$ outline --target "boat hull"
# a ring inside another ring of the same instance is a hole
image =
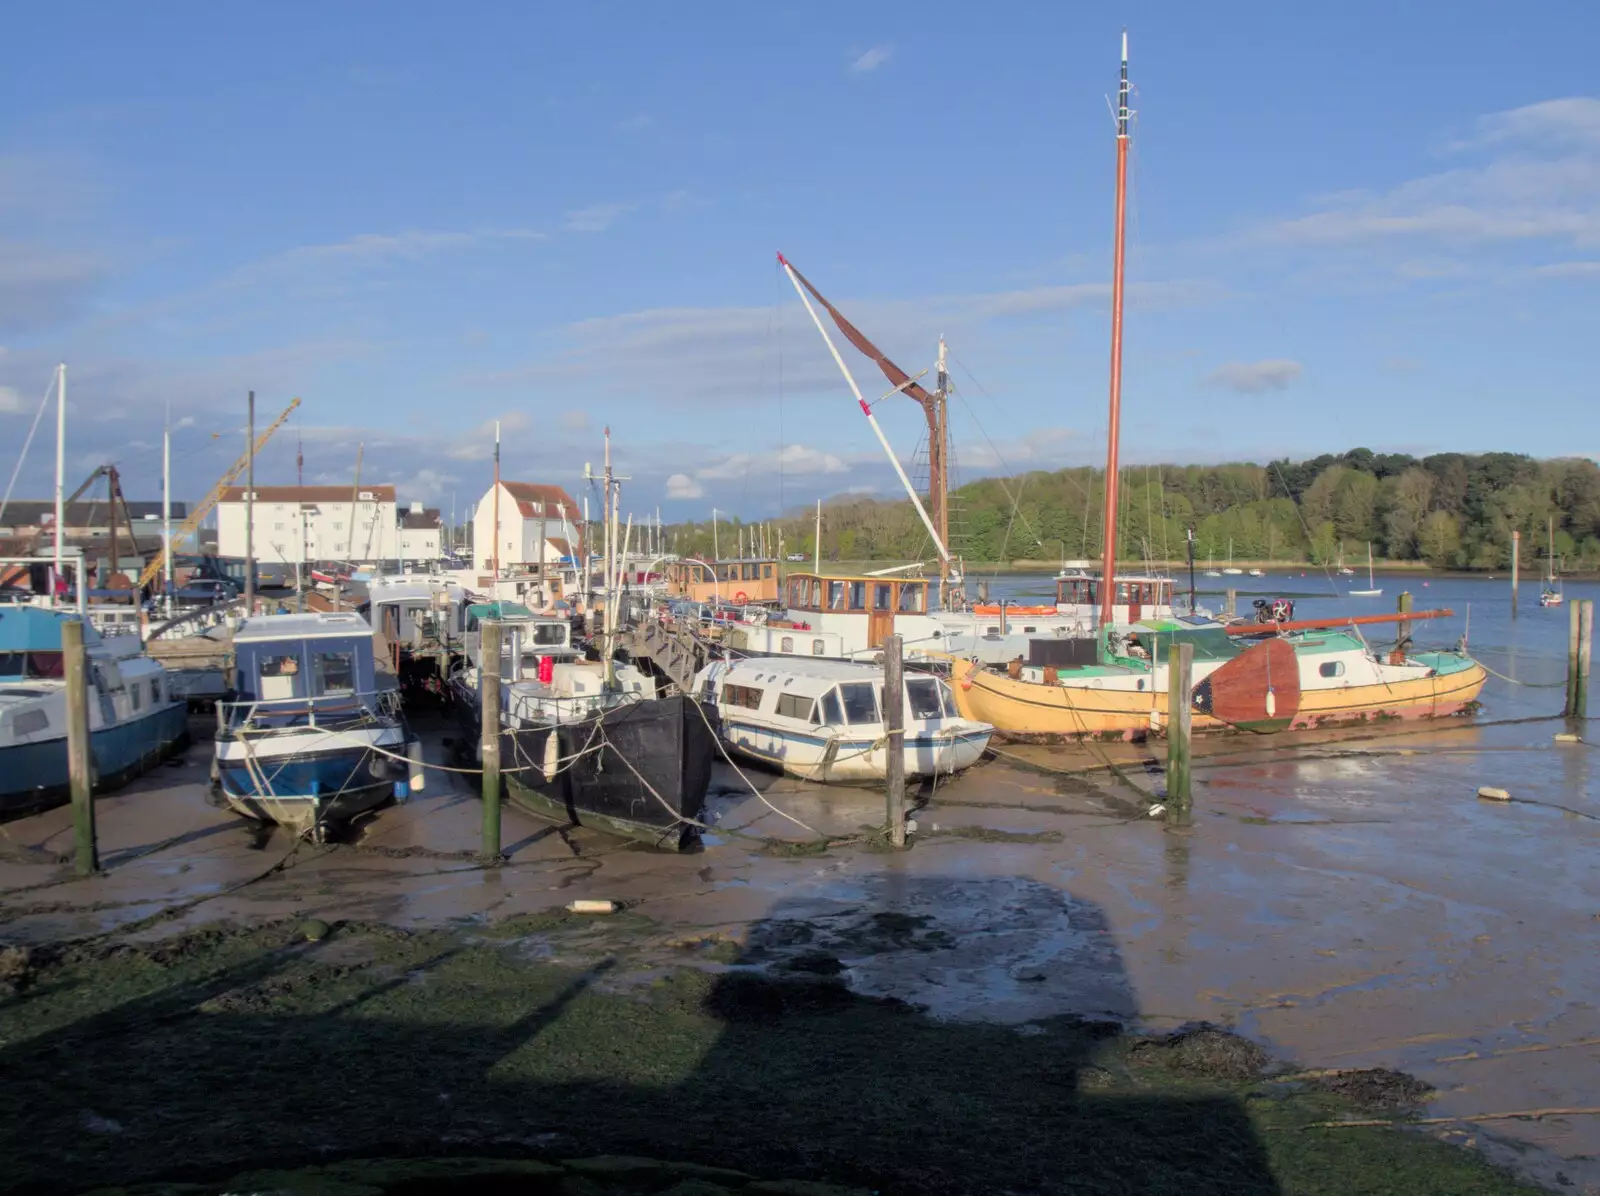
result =
[[[186,704],[176,703],[153,710],[136,719],[90,732],[94,793],[111,791],[160,763],[189,742]],[[70,797],[67,746],[65,736],[0,748],[0,818],[18,817],[63,803]]]
[[[1008,742],[1061,743],[1087,739],[1142,740],[1166,716],[1166,693],[1042,684],[1016,680],[959,660],[953,667],[953,687],[962,716],[994,724],[996,737]],[[1482,666],[1470,661],[1463,667],[1436,671],[1433,676],[1378,684],[1321,689],[1302,688],[1294,715],[1248,727],[1195,711],[1191,719],[1195,731],[1308,729],[1395,720],[1444,717],[1468,711],[1476,701],[1487,676]]]
[[[830,736],[762,725],[723,715],[720,739],[730,752],[798,778],[815,782],[858,785],[880,783],[887,779],[888,749],[882,740],[869,737]],[[976,763],[982,756],[994,732],[987,726],[974,726],[967,729],[955,728],[943,734],[932,732],[907,735],[903,752],[906,779],[953,775]]]
[[[694,698],[678,696],[634,702],[574,722],[502,730],[501,740],[502,777],[509,802],[537,816],[565,826],[588,827],[666,850],[683,850],[695,844],[717,748],[712,730]]]
[[[386,802],[395,795],[397,782],[405,781],[408,765],[392,757],[405,756],[409,745],[405,727],[397,725],[341,734],[339,740],[311,729],[283,736],[267,736],[252,740],[253,765],[246,758],[241,742],[231,737],[217,741],[216,778],[218,789],[230,808],[245,817],[272,822],[300,834],[343,823]],[[352,745],[344,740],[358,735],[371,741]]]

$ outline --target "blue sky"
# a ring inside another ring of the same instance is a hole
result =
[[[198,498],[241,447],[245,390],[256,389],[263,421],[298,394],[305,406],[259,462],[262,481],[292,482],[296,434],[304,439],[307,480],[347,481],[363,441],[366,477],[462,510],[487,487],[492,420],[504,422],[506,475],[574,488],[610,423],[633,508],[704,518],[712,506],[754,517],[849,489],[892,495],[893,475],[773,258],[779,248],[905,367],[929,368],[941,332],[955,354],[957,463],[962,476],[1098,460],[1103,450],[1114,145],[1109,111],[1120,28],[1129,27],[1136,110],[1123,439],[1125,461],[1260,459],[1346,449],[1509,449],[1549,455],[1600,451],[1595,338],[1600,252],[1600,6],[1584,3],[1419,5],[626,4],[166,3],[55,3],[8,12],[0,70],[0,470],[8,474],[57,360],[69,362],[70,473],[115,459],[135,496],[157,496],[162,412],[173,409],[178,497]],[[892,398],[877,409],[903,459],[913,455],[921,422],[914,404]],[[48,424],[17,482],[20,497],[49,491]],[[865,390],[882,393],[864,360],[850,358]]]

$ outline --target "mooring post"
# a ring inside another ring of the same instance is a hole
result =
[[[503,625],[498,619],[482,623],[480,663],[481,698],[480,719],[482,786],[482,856],[496,859],[501,853],[500,776],[501,685],[501,652]]]
[[[1404,651],[1411,634],[1411,624],[1409,620],[1402,619],[1397,624],[1397,632],[1396,649]],[[1397,612],[1402,616],[1410,613],[1412,609],[1412,594],[1408,591],[1402,591],[1398,597]]]
[[[1518,607],[1518,588],[1520,548],[1520,531],[1513,529],[1512,538],[1511,571],[1511,612],[1514,619],[1517,615]]]
[[[1230,618],[1234,616],[1236,612],[1237,593],[1235,589],[1231,588],[1226,590],[1224,609],[1224,616]]]
[[[1170,823],[1187,823],[1191,808],[1190,740],[1191,732],[1193,643],[1175,644],[1169,648],[1166,782],[1167,786],[1167,818]]]
[[[903,648],[901,635],[893,634],[885,637],[883,644],[884,662],[884,717],[886,740],[887,813],[891,843],[896,847],[903,847],[906,841],[905,816],[904,717]]]
[[[1565,697],[1563,715],[1569,719],[1576,717],[1578,687],[1580,670],[1579,663],[1582,635],[1582,601],[1576,599],[1568,603],[1569,621],[1568,653]]]
[[[94,874],[99,868],[92,790],[93,783],[88,700],[88,668],[84,643],[84,624],[76,619],[61,622],[64,673],[66,688],[67,745],[70,792],[75,834],[75,863],[77,875],[82,877]]]
[[[1587,717],[1587,700],[1590,678],[1594,616],[1594,604],[1592,599],[1583,599],[1581,605],[1580,642],[1573,717],[1581,720]]]

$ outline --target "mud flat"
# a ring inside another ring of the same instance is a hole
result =
[[[478,800],[441,777],[419,799],[380,812],[349,845],[297,846],[205,804],[205,748],[99,804],[105,876],[75,882],[57,856],[71,841],[63,809],[0,827],[0,1013],[0,1126],[11,1189],[50,1192],[153,1180],[217,1185],[256,1168],[306,1167],[348,1157],[499,1155],[546,1161],[619,1154],[729,1168],[748,1177],[695,1180],[729,1188],[799,1178],[891,1192],[1039,1191],[1503,1193],[1543,1185],[1596,1192],[1597,1119],[1583,1115],[1497,1116],[1590,1105],[1600,1036],[1595,752],[1551,747],[1548,726],[1462,729],[1367,742],[1344,736],[1266,754],[1238,740],[1198,764],[1195,825],[1172,831],[1147,817],[1151,780],[1136,749],[1120,749],[1127,782],[1107,779],[1100,750],[986,764],[926,796],[911,851],[889,855],[870,840],[883,812],[876,796],[750,774],[785,820],[728,776],[703,853],[665,857],[582,833],[560,833],[507,810],[503,864],[477,861]],[[1409,1130],[1319,1124],[1417,1116],[1450,1119]],[[574,897],[620,902],[608,918],[566,914]],[[1503,781],[1519,801],[1479,803],[1476,786]]]

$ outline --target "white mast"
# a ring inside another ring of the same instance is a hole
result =
[[[942,558],[947,564],[951,563],[951,558],[938,532],[849,370],[787,260],[779,253],[778,259],[824,340],[897,474]]]
[[[164,582],[165,609],[168,619],[172,614],[173,566],[172,561],[173,553],[171,519],[170,442],[170,402],[163,434],[163,506]]]
[[[814,541],[814,572],[820,574],[820,566],[822,501],[819,497],[817,501]]]
[[[58,367],[57,379],[58,399],[54,505],[54,571],[52,582],[51,606],[55,604],[56,586],[62,576],[63,539],[64,527],[64,462],[66,402],[66,365],[62,362]]]

